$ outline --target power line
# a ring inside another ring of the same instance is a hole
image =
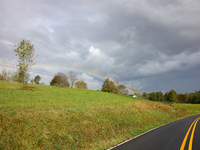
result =
[[[35,72],[38,73],[39,72],[40,73],[50,74],[50,76],[54,76],[52,74],[55,74],[56,73],[50,72],[43,69],[35,70],[30,72]],[[6,64],[8,64],[8,65],[5,65],[0,63],[0,65],[5,66],[10,68],[18,69],[16,67],[13,67],[13,65],[16,65],[16,63],[14,64],[10,62],[8,62],[8,61],[6,62],[4,61]],[[9,65],[9,66],[8,66]]]
[[[53,72],[49,72],[44,70],[29,70],[29,72],[36,73],[40,74],[54,77],[54,76]],[[93,79],[95,78],[91,79],[85,79],[84,77],[84,81],[87,82],[99,83],[102,84],[103,82],[99,80]],[[6,67],[10,68],[17,69],[17,67],[11,66],[13,64],[9,62],[6,63],[10,65],[1,64],[0,62],[0,66]]]
[[[29,72],[42,74],[45,75],[50,76],[54,76],[54,75],[48,72],[41,71],[33,70],[29,70]],[[10,68],[17,69],[17,68],[12,66],[1,64],[0,65],[1,66]]]

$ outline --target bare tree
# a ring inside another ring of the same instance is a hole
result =
[[[8,81],[10,81],[11,71],[10,70],[8,71],[4,68],[2,71],[3,80]]]
[[[69,77],[70,87],[73,88],[75,83],[77,80],[77,74],[73,73],[75,72],[70,71],[69,73]]]
[[[16,82],[20,81],[19,80],[19,72],[12,72],[11,75],[10,79],[11,78],[10,80]]]

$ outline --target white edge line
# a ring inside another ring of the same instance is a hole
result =
[[[116,145],[115,146],[108,149],[106,150],[111,150],[124,144],[139,137],[145,134],[157,129],[161,127],[169,124],[175,122],[179,120],[181,120],[188,117],[194,116],[194,115],[190,115],[192,116],[188,116],[177,120],[171,121],[173,122],[169,122],[167,123],[152,129],[145,132],[136,136],[131,139],[125,141]],[[199,115],[200,114],[195,114],[195,115]]]

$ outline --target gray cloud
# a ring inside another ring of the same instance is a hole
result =
[[[199,83],[198,77],[200,74],[197,70],[199,69],[200,45],[200,18],[196,15],[200,13],[200,2],[196,0],[188,1],[172,0],[135,1],[137,0],[95,1],[88,0],[82,1],[30,1],[21,0],[12,2],[4,1],[0,1],[0,59],[16,60],[13,50],[15,45],[19,43],[22,39],[29,39],[34,46],[38,55],[37,62],[41,64],[64,65],[81,68],[84,70],[90,70],[103,75],[115,78],[131,87],[136,86],[141,87],[141,91],[166,91],[175,88],[180,92],[184,91],[193,92],[200,89],[193,83]],[[179,82],[183,82],[183,86],[177,86]],[[172,77],[166,80],[166,76]]]

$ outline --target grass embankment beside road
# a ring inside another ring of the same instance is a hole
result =
[[[107,149],[121,142],[157,126],[176,119],[182,117],[195,113],[199,113],[199,109],[194,110],[186,108],[182,104],[178,106],[172,107],[166,104],[135,98],[128,96],[119,95],[97,91],[67,88],[63,88],[41,85],[31,85],[31,90],[20,90],[21,84],[13,82],[0,81],[0,149]],[[194,106],[198,107],[199,105]]]

